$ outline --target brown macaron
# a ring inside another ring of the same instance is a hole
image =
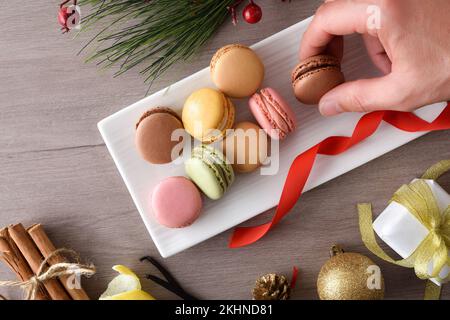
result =
[[[172,151],[177,144],[183,139],[181,138],[177,141],[172,141],[172,133],[178,129],[183,129],[183,124],[176,112],[169,108],[165,107],[156,107],[144,113],[136,124],[136,128],[135,141],[137,150],[143,159],[153,164],[163,164],[172,162]],[[182,150],[177,151],[178,157]]]
[[[318,104],[321,98],[332,89],[346,81],[341,70],[340,61],[336,57],[328,55],[318,55],[309,58],[299,63],[292,73],[292,84],[296,98],[301,102],[308,105],[313,105]]]

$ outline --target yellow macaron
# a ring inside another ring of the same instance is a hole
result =
[[[217,90],[209,88],[203,88],[192,93],[185,102],[182,114],[182,121],[186,131],[195,138],[205,143],[210,143],[222,139],[225,135],[227,129],[231,129],[234,123],[235,115],[235,108],[230,99],[226,97],[223,93]]]

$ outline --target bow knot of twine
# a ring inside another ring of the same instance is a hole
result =
[[[89,277],[95,274],[96,270],[94,264],[81,264],[79,260],[79,255],[73,250],[62,248],[54,251],[47,257],[42,262],[36,275],[25,281],[0,281],[0,286],[17,286],[22,288],[25,292],[26,299],[31,300],[35,299],[36,294],[43,283],[48,280],[63,276],[68,276],[72,275]],[[69,258],[70,257],[73,262],[64,262],[53,264],[48,267],[48,263],[51,259],[63,255]]]

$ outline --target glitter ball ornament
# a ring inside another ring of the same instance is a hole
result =
[[[379,268],[375,263],[366,256],[356,253],[349,253],[345,252],[338,246],[334,246],[331,250],[331,257],[322,267],[319,274],[317,282],[317,288],[320,300],[379,300],[384,298],[384,280]]]

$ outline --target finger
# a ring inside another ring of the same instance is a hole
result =
[[[405,81],[393,74],[379,78],[359,80],[345,83],[335,88],[326,94],[321,100],[319,104],[319,109],[322,114],[326,116],[335,115],[344,112],[366,112],[380,110],[403,110],[418,107],[417,103],[410,92],[412,92]]]
[[[387,54],[383,46],[378,37],[375,37],[371,35],[365,34],[363,36],[364,42],[368,52],[368,54],[372,61],[378,69],[386,75],[390,73],[392,68],[392,63]]]
[[[327,46],[325,50],[325,53],[336,57],[340,60],[344,59],[343,58],[344,46],[344,41],[343,36],[335,36],[330,42]],[[325,0],[325,3],[334,1],[336,0]]]
[[[335,36],[330,42],[327,46],[324,52],[326,54],[328,54],[338,58],[340,60],[342,60],[343,56],[344,48],[344,40],[342,36]],[[334,0],[328,0],[331,1],[336,1]]]
[[[299,52],[300,60],[322,53],[330,42],[336,36],[341,36],[356,33],[364,34],[374,32],[374,29],[367,29],[367,12],[368,4],[366,3],[343,0],[334,0],[336,1],[327,2],[320,6],[309,27],[304,33]]]

